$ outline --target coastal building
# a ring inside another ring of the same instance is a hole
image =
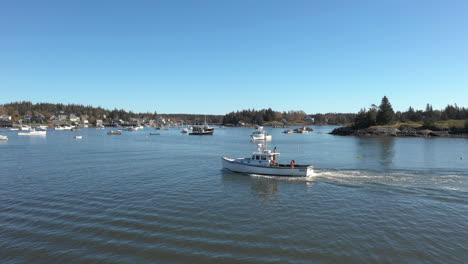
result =
[[[310,116],[306,116],[304,119],[305,121],[314,122],[315,121],[314,117]]]
[[[11,121],[11,116],[9,115],[3,114],[5,115],[0,115],[0,121]]]
[[[161,117],[157,119],[157,123],[161,124],[165,124],[166,122],[165,118],[164,118]]]
[[[81,115],[81,117],[80,118],[83,124],[89,124],[88,118],[90,117],[87,115]]]
[[[112,120],[111,121],[111,125],[113,126],[117,126],[125,124],[125,123],[126,122],[121,119],[114,119]]]
[[[135,125],[139,125],[140,123],[140,121],[136,118],[131,118],[130,120],[130,124]]]
[[[12,125],[11,117],[12,116],[4,114],[6,115],[0,115],[0,127],[11,127]]]
[[[103,126],[103,120],[96,120],[96,126]]]
[[[36,123],[44,123],[46,120],[45,116],[39,113],[40,114],[35,115],[31,118],[31,122]]]
[[[58,115],[58,121],[66,121],[67,119],[67,115],[60,114],[62,115]]]
[[[22,122],[25,123],[30,123],[31,121],[32,116],[28,114],[27,114],[23,116]]]
[[[81,119],[78,117],[74,114],[70,114],[69,120],[72,122],[77,122]]]

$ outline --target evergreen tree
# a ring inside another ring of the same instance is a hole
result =
[[[359,111],[359,112],[355,118],[353,123],[353,127],[357,129],[361,129],[370,127],[371,126],[375,125],[375,115],[376,109],[372,108],[368,111],[364,108]]]
[[[434,113],[432,105],[428,104],[426,106],[425,114],[424,112],[425,120],[431,121],[434,121]]]
[[[393,109],[387,97],[385,96],[384,96],[379,107],[376,118],[376,123],[379,125],[386,125],[392,123],[395,119],[395,114]]]

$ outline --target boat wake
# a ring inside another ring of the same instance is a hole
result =
[[[437,186],[438,189],[468,192],[468,186],[465,179],[468,175],[465,171],[421,171],[401,170],[383,171],[361,170],[346,170],[322,169],[315,172],[314,179],[321,179],[331,183],[346,184],[361,185],[365,184],[370,185],[382,185],[398,187],[408,187],[425,188],[429,186]]]
[[[370,187],[377,186],[403,191],[409,191],[418,189],[425,190],[454,191],[468,194],[468,185],[466,181],[468,173],[464,171],[420,171],[402,170],[382,171],[346,169],[341,170],[331,169],[316,169],[313,175],[308,177],[290,177],[269,175],[253,174],[243,174],[258,179],[264,179],[283,182],[300,183],[314,184],[319,182],[329,184],[352,188]]]

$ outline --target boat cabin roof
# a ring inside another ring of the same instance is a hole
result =
[[[265,150],[261,151],[253,152],[252,155],[259,155],[264,156],[262,155],[268,156],[279,155],[281,154],[277,152],[273,152],[270,150]]]

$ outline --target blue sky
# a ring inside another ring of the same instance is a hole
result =
[[[272,108],[276,110],[303,110],[308,113],[331,112],[354,112],[373,103],[378,104],[385,94],[396,110],[406,110],[410,105],[421,110],[428,102],[438,109],[450,104],[468,106],[468,1],[393,0],[369,1],[300,1],[248,0],[224,1],[220,0],[177,1],[50,1],[1,1],[0,6],[0,103],[21,100],[40,102],[89,104],[109,108],[166,113],[224,114],[234,110]]]

